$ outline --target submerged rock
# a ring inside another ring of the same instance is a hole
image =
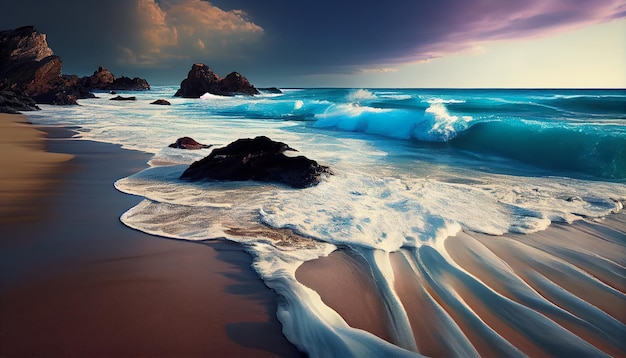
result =
[[[282,94],[283,92],[279,89],[276,87],[270,87],[268,88],[259,88],[259,91],[262,92],[272,94]]]
[[[187,78],[181,82],[180,87],[175,96],[187,98],[199,98],[206,93],[225,96],[229,96],[242,94],[247,95],[252,95],[259,94],[258,90],[243,76],[237,72],[233,72],[222,79],[207,66],[200,63],[196,63],[192,67],[188,74]]]
[[[276,142],[265,136],[260,136],[253,139],[240,139],[231,143],[226,147],[214,149],[210,155],[199,161],[195,162],[182,174],[180,178],[194,181],[201,180],[216,180],[239,181],[253,180],[257,181],[281,183],[296,188],[304,188],[316,185],[320,182],[323,174],[328,175],[332,174],[329,168],[303,156],[291,157],[284,155],[285,151],[296,151],[283,142]]]
[[[191,150],[204,149],[209,148],[213,145],[207,145],[199,143],[193,139],[189,137],[184,137],[177,139],[176,142],[169,145],[170,148],[186,149]]]
[[[164,99],[158,99],[154,101],[149,104],[160,105],[170,105],[172,104],[168,101]]]
[[[118,96],[111,98],[110,99],[110,100],[123,101],[132,101],[136,100],[136,97],[134,96],[125,97],[118,95]]]

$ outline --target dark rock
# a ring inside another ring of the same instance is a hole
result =
[[[259,94],[258,90],[243,76],[237,72],[233,72],[223,79],[217,75],[207,66],[200,63],[196,63],[192,67],[188,74],[187,78],[181,82],[180,89],[176,92],[175,96],[181,96],[185,98],[198,98],[207,93],[225,96],[229,96],[241,94],[248,95]]]
[[[164,99],[158,99],[154,101],[149,104],[162,105],[170,105],[172,104],[168,101]]]
[[[109,91],[122,90],[130,90],[134,91],[143,90],[150,90],[150,86],[146,80],[136,77],[132,79],[124,76],[117,78],[107,69],[101,66],[92,74],[94,75],[83,77],[80,81],[82,86],[91,90],[105,90]]]
[[[295,188],[304,188],[316,185],[320,182],[323,174],[328,175],[332,174],[329,168],[303,156],[293,157],[286,156],[284,152],[292,149],[287,144],[273,141],[265,136],[260,136],[253,139],[240,139],[223,148],[214,149],[210,155],[199,161],[195,162],[182,174],[180,178],[194,181],[201,180],[218,180],[239,181],[252,180],[266,182],[273,182],[285,184]]]
[[[128,77],[123,76],[116,79],[109,85],[102,89],[113,90],[127,90],[137,91],[146,90],[150,90],[150,86],[146,80],[136,77],[132,79]]]
[[[142,90],[150,88],[148,83],[144,79],[123,77],[117,79],[105,68],[101,67],[91,76],[80,78],[73,76],[62,75],[62,63],[60,58],[53,53],[46,41],[46,35],[38,32],[31,25],[13,30],[0,31],[0,89],[18,92],[33,99],[38,103],[55,104],[77,104],[76,100],[95,97],[90,91],[98,89]]]
[[[61,77],[61,61],[59,57],[54,55],[53,51],[48,47],[45,34],[40,34],[31,25],[13,30],[0,31],[0,87],[7,90],[18,91],[29,97],[33,97],[51,91],[55,86],[55,81]]]
[[[28,97],[18,92],[10,91],[0,91],[0,113],[19,113],[22,111],[31,111],[40,110],[40,108],[36,105],[35,101]]]
[[[222,148],[215,148],[211,154],[215,156],[244,156],[248,155],[259,156],[267,154],[281,154],[287,151],[298,151],[281,142],[276,142],[265,136],[259,136],[252,139],[248,138],[244,139],[239,139]]]
[[[125,97],[118,95],[118,96],[111,98],[110,99],[110,100],[123,101],[135,101],[136,99],[136,97],[134,96]]]
[[[220,80],[219,87],[222,95],[237,95],[235,94],[254,95],[259,94],[259,91],[252,85],[250,83],[247,78],[246,78],[237,72],[232,72],[224,78]]]
[[[176,92],[175,96],[181,96],[185,98],[198,98],[206,93],[211,93],[216,94],[218,91],[220,78],[206,65],[197,63],[193,65],[191,70],[190,70],[186,79],[181,82],[180,89]]]
[[[177,138],[176,142],[169,145],[170,148],[184,149],[193,150],[210,148],[213,145],[207,145],[199,143],[193,139],[189,137],[183,137],[178,139]]]
[[[95,89],[101,89],[106,90],[108,86],[114,82],[116,78],[110,71],[102,66],[98,66],[100,67],[94,72],[92,76],[84,77],[81,80],[83,86],[88,88]]]
[[[282,94],[283,92],[279,89],[275,87],[270,87],[268,88],[259,88],[258,90],[261,92],[273,94]]]

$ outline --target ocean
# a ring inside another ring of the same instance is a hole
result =
[[[142,202],[121,215],[121,222],[134,229],[169,238],[200,241],[224,238],[243,244],[254,258],[254,268],[266,284],[281,296],[277,314],[287,338],[311,356],[413,356],[422,353],[415,312],[409,312],[393,282],[398,254],[423,292],[426,303],[438,320],[429,323],[441,338],[442,352],[464,357],[482,354],[467,326],[497,355],[514,356],[526,354],[512,337],[493,327],[468,301],[467,292],[488,302],[497,318],[512,327],[541,351],[554,355],[600,355],[604,354],[572,325],[624,351],[625,324],[546,275],[530,275],[550,269],[585,282],[619,302],[626,303],[626,295],[603,279],[608,277],[623,282],[626,272],[625,238],[622,233],[606,248],[598,237],[598,252],[551,242],[524,243],[524,235],[540,232],[555,224],[600,219],[621,210],[626,202],[626,90],[388,89],[284,89],[282,94],[264,93],[255,97],[206,95],[199,99],[172,98],[178,86],[159,86],[144,92],[118,92],[138,97],[136,101],[109,101],[109,93],[97,93],[98,98],[81,100],[76,107],[41,106],[44,110],[27,114],[34,124],[61,125],[75,128],[80,138],[110,143],[154,154],[145,170],[113,183],[118,190],[145,198]],[[299,190],[276,184],[248,182],[189,182],[178,179],[189,164],[208,155],[212,149],[186,151],[167,147],[185,135],[219,148],[239,138],[252,138],[260,134],[285,143],[306,156],[332,168],[333,174],[314,187]],[[368,266],[389,317],[390,340],[350,327],[317,293],[296,280],[296,271],[304,262],[328,255],[338,249],[348,251]],[[460,242],[495,279],[491,282],[463,265],[449,245]],[[505,250],[496,245],[504,235],[518,238]],[[172,106],[149,105],[158,98],[168,99]],[[598,270],[592,274],[578,268],[580,261]],[[514,251],[522,259],[504,252]]]

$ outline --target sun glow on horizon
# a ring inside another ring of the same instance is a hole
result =
[[[593,25],[548,37],[508,41],[484,42],[465,52],[413,63],[393,66],[394,71],[357,71],[349,76],[337,75],[323,75],[306,80],[318,82],[320,86],[331,83],[340,86],[344,81],[350,87],[469,88],[626,88],[626,20],[622,19],[606,23]],[[392,66],[380,66],[384,68]]]

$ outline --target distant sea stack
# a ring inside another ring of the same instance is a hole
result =
[[[207,66],[200,63],[195,63],[192,67],[188,74],[187,78],[181,82],[180,89],[176,92],[175,96],[187,98],[199,98],[206,93],[225,96],[242,95],[255,95],[260,93],[244,76],[236,72],[229,73],[225,78],[221,78],[216,74]]]
[[[62,75],[62,61],[47,44],[46,35],[40,33],[32,26],[27,26],[16,29],[0,31],[0,90],[13,93],[14,98],[31,98],[37,103],[64,105],[71,104],[77,104],[76,99],[93,98],[91,91],[96,89],[109,90],[141,90],[150,89],[149,85],[146,80],[135,78],[131,79],[126,77],[116,78],[104,68],[100,67],[93,75],[80,78],[75,75]]]
[[[83,86],[92,90],[109,90],[107,91],[126,90],[138,91],[145,90],[150,90],[150,86],[146,80],[136,77],[132,79],[124,76],[117,78],[107,69],[101,66],[90,76],[83,77],[80,81]]]

